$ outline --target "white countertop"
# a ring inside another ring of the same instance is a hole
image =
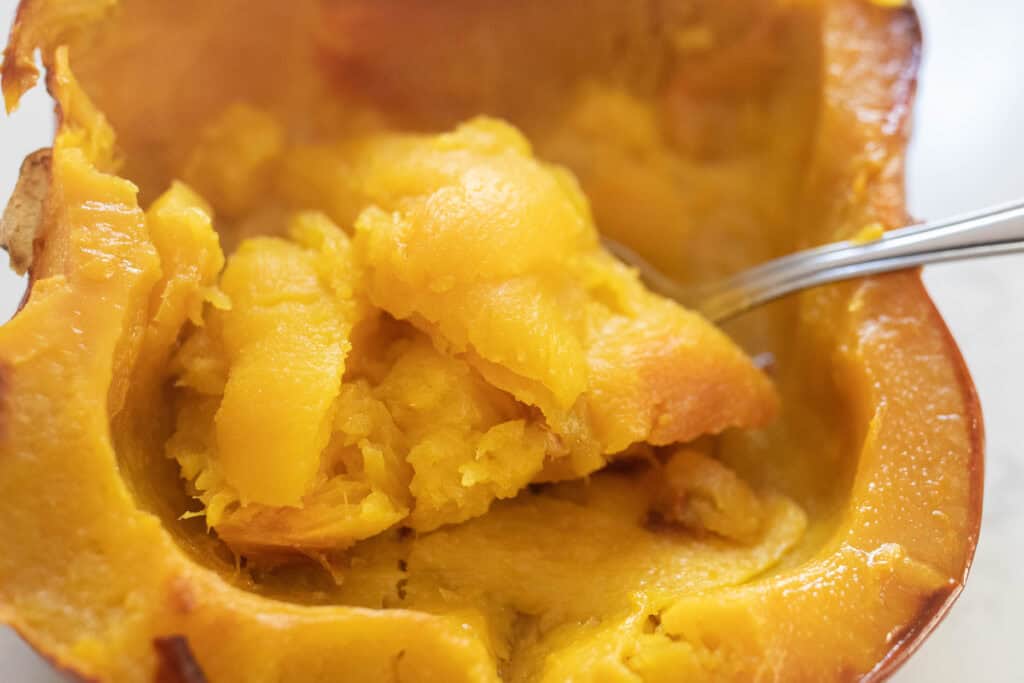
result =
[[[986,491],[982,533],[970,581],[948,618],[895,678],[895,683],[1000,683],[1021,678],[1017,658],[1024,617],[1024,583],[1017,565],[1024,562],[1024,407],[1020,397],[1024,382],[1024,255],[928,268],[924,278],[963,351],[978,388],[985,416],[987,436]],[[909,172],[910,206],[917,217],[934,218],[1024,196],[1024,0],[918,0],[927,43]],[[50,102],[38,89],[29,95],[11,120],[0,120],[0,200],[5,200],[14,184],[19,163],[27,152],[50,143]],[[8,630],[0,628],[0,682],[53,683],[64,680],[46,666]],[[24,285],[19,279],[0,267],[0,320],[6,320],[15,309]],[[0,32],[10,24],[16,0],[0,0]]]

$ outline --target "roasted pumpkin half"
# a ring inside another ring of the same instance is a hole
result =
[[[904,223],[903,161],[920,39],[914,11],[900,3],[859,0],[540,1],[420,0],[23,0],[3,58],[3,87],[8,109],[36,82],[39,50],[60,121],[52,148],[29,156],[1,229],[13,264],[31,274],[24,306],[0,331],[0,617],[56,665],[89,681],[714,681],[879,680],[895,669],[941,618],[961,588],[976,544],[981,504],[981,412],[961,357],[914,271],[808,291],[717,329],[697,315],[646,291],[635,274],[601,249],[599,230],[627,243],[682,282],[696,283],[800,247]]]

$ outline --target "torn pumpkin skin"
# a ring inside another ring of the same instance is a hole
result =
[[[781,416],[767,381],[721,333],[650,295],[596,247],[596,226],[636,246],[682,279],[703,277],[793,246],[854,234],[865,225],[902,223],[902,154],[919,37],[912,12],[847,0],[793,6],[753,0],[741,17],[709,3],[693,15],[665,13],[653,36],[637,5],[560,19],[592,34],[594,55],[580,62],[560,51],[559,22],[526,6],[497,19],[498,4],[300,3],[284,18],[270,2],[192,7],[209,21],[186,27],[171,2],[88,3],[73,17],[40,0],[24,3],[4,60],[4,87],[10,103],[35,80],[27,56],[41,47],[60,116],[42,211],[3,221],[9,250],[26,256],[23,227],[33,225],[32,287],[25,308],[0,331],[5,384],[0,461],[1,615],[57,665],[94,680],[384,680],[655,680],[684,675],[700,680],[880,679],[912,651],[957,595],[973,551],[980,512],[981,426],[977,400],[955,346],[914,273],[816,291],[753,316],[730,332],[777,358]],[[211,64],[187,89],[174,87],[196,71],[170,58],[135,70],[117,42],[127,34],[191,46]],[[405,11],[439,34],[472,32],[503,57],[449,54],[444,41],[403,41]],[[705,75],[731,72],[738,45],[753,56],[731,86]],[[152,119],[139,112],[126,92],[151,94]],[[676,444],[731,427],[747,427],[679,449]],[[535,50],[501,51],[528,34]],[[922,489],[921,467],[946,474]],[[38,207],[38,180],[18,195]],[[658,247],[669,239],[689,246],[686,255]],[[274,83],[289,82],[290,97],[275,99]],[[505,187],[498,203],[480,187]],[[273,61],[260,51],[279,36]],[[479,225],[492,242],[472,243]]]

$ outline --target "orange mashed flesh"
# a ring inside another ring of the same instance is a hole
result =
[[[206,128],[182,175],[189,184],[176,183],[148,212],[168,280],[168,251],[175,250],[183,273],[164,296],[180,299],[192,322],[170,360],[175,385],[176,429],[166,445],[212,528],[236,552],[250,554],[311,553],[343,549],[399,526],[422,533],[482,516],[497,499],[513,498],[532,484],[584,478],[619,458],[657,460],[651,447],[683,443],[727,428],[761,426],[773,416],[777,400],[769,381],[728,338],[699,316],[645,290],[635,273],[602,250],[586,198],[568,170],[536,159],[526,138],[502,121],[477,117],[444,134],[418,135],[372,130],[326,144],[289,146],[270,114],[237,104]],[[677,455],[679,476],[656,477],[647,502],[669,518],[738,539],[755,536],[769,510],[749,488],[712,460],[692,450]],[[211,215],[241,216],[267,195],[279,196],[290,209],[248,215],[248,232],[224,263]],[[179,235],[161,246],[159,224]]]

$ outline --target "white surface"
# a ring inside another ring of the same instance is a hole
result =
[[[982,398],[988,438],[985,511],[982,534],[970,582],[950,616],[894,680],[898,683],[1001,683],[1020,678],[1016,662],[1024,616],[1024,588],[1015,565],[1024,560],[1024,459],[1019,391],[1024,381],[1024,256],[1016,256],[975,263],[932,267],[926,273],[926,281],[961,346]],[[927,44],[909,173],[910,204],[914,214],[927,219],[1024,196],[1024,80],[1024,0],[918,0]],[[50,102],[41,91],[34,91],[10,120],[0,121],[0,200],[6,200],[16,177],[18,165],[26,153],[50,142]],[[0,683],[48,683],[63,680],[44,666],[10,631],[0,629]],[[0,320],[9,318],[23,291],[21,281],[0,267]],[[0,26],[4,31],[14,13],[15,0],[0,0]]]
[[[972,572],[964,592],[946,620],[893,680],[897,683],[999,683],[1022,680],[1019,661],[1024,612],[1024,588],[1018,563],[1024,562],[1024,446],[1020,389],[1024,384],[1024,256],[1017,255],[986,261],[926,268],[925,281],[963,351],[980,395],[987,432],[986,486],[982,530]],[[924,26],[926,49],[908,179],[911,211],[922,217],[936,217],[1024,196],[1024,56],[1024,0],[918,0]]]

